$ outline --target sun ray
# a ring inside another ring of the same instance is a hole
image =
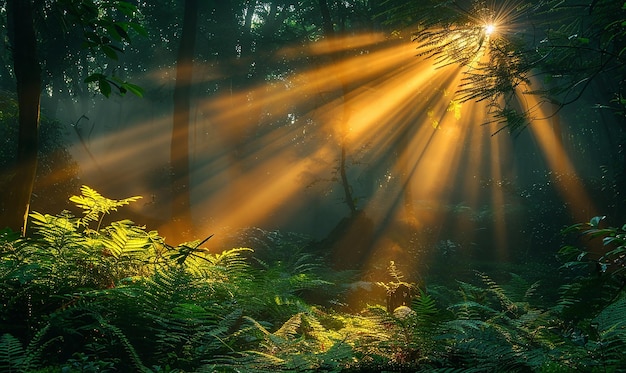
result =
[[[530,85],[524,84],[519,89],[525,100],[518,100],[525,110],[529,111],[534,117],[530,126],[530,130],[537,141],[550,168],[553,181],[561,194],[572,215],[576,221],[587,221],[597,214],[596,209],[579,176],[562,143],[562,134],[557,132],[553,122],[556,120],[555,115],[548,103],[540,101],[540,97],[523,93],[531,90]],[[540,84],[535,81],[535,85]]]
[[[467,40],[457,40],[456,47],[468,48],[464,65],[450,64],[439,67],[434,59],[416,56],[415,45],[401,39],[387,39],[378,34],[357,35],[315,43],[303,48],[284,48],[273,55],[275,59],[311,58],[308,68],[301,68],[283,76],[268,75],[264,80],[215,92],[209,91],[193,103],[192,192],[193,214],[201,235],[207,236],[228,227],[262,226],[271,230],[308,224],[311,231],[328,232],[343,218],[357,220],[346,207],[344,190],[351,190],[371,232],[357,232],[360,253],[348,260],[357,260],[364,270],[384,271],[389,259],[413,268],[427,268],[442,240],[454,241],[469,256],[477,239],[493,259],[506,260],[511,258],[511,241],[514,237],[511,207],[520,202],[504,186],[515,177],[511,140],[504,134],[492,137],[497,128],[480,125],[488,121],[489,103],[465,101],[458,92],[468,71],[477,71],[481,65],[489,62],[489,48],[483,37],[501,37],[513,26],[504,24],[516,15],[503,6],[495,11],[491,19],[495,28],[491,36],[482,28],[486,23],[477,24]],[[171,118],[164,115],[91,140],[89,144],[103,169],[116,168],[115,177],[107,181],[112,185],[135,185],[134,179],[157,163],[168,164]],[[540,123],[530,127],[552,169],[560,173],[575,174],[565,150],[554,143],[553,133]],[[589,213],[590,201],[575,178],[566,182],[560,179],[559,189],[574,211]],[[216,73],[211,66],[199,66],[195,73],[197,83],[203,87],[228,78]],[[345,164],[348,186],[338,177],[342,152],[346,154]],[[327,201],[311,207],[309,199]],[[527,108],[538,104],[525,97]],[[412,245],[419,245],[424,251],[406,249]],[[90,173],[99,174],[95,166]]]

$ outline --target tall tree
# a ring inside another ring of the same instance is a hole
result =
[[[191,214],[191,201],[189,153],[190,98],[193,75],[193,60],[196,41],[198,6],[198,0],[185,0],[183,24],[176,65],[176,79],[173,96],[174,104],[173,126],[170,151],[172,196],[172,217],[174,221],[174,226],[183,239],[189,238],[193,232]]]
[[[123,52],[124,44],[130,42],[129,32],[131,28],[142,34],[143,28],[133,21],[137,8],[125,1],[63,0],[48,2],[25,0],[7,0],[6,5],[7,30],[12,52],[12,61],[18,101],[18,122],[17,149],[12,168],[6,190],[0,196],[0,228],[6,227],[25,233],[31,197],[37,171],[37,159],[39,147],[39,123],[42,81],[42,67],[38,55],[40,43],[37,32],[39,22],[61,22],[64,28],[71,25],[82,32],[83,44],[94,58],[99,55],[116,61],[118,52]],[[110,76],[102,72],[90,74],[84,81],[97,83],[100,91],[106,96],[110,95],[114,86],[121,95],[129,91],[141,96],[141,88],[115,77]],[[54,15],[60,15],[60,19],[54,19]],[[123,16],[126,21],[118,21]]]
[[[349,108],[351,95],[345,77],[340,75],[338,78],[342,90],[343,102],[343,118],[341,119],[342,127],[342,131],[340,141],[340,150],[339,173],[344,194],[344,201],[350,210],[351,215],[354,216],[357,214],[357,208],[350,183],[348,178],[346,162],[347,158],[347,138],[351,111]],[[319,0],[319,6],[322,19],[322,27],[325,38],[332,44],[340,43],[335,37],[335,32],[328,4],[326,0]]]
[[[4,210],[0,216],[0,226],[6,226],[16,231],[20,231],[24,234],[37,167],[38,133],[40,110],[41,69],[37,54],[37,38],[34,26],[33,8],[30,0],[7,0],[7,22],[13,57],[13,65],[16,82],[19,115],[18,124],[19,128],[18,135],[17,154],[12,174],[12,179],[8,184],[9,188],[6,192]]]

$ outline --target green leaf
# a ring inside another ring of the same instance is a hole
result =
[[[129,22],[128,25],[130,27],[141,36],[146,37],[148,36],[148,33],[143,26],[137,23],[133,22]]]
[[[19,340],[6,332],[0,338],[0,366],[4,372],[20,372],[24,368],[25,360],[25,353]]]
[[[589,224],[593,227],[598,227],[598,226],[600,222],[601,221],[607,217],[605,216],[596,216],[591,219]]]
[[[117,25],[115,24],[109,24],[105,26],[106,29],[108,34],[115,40],[119,42],[123,41],[122,40],[122,36],[118,31]]]
[[[89,83],[98,81],[102,79],[106,79],[106,76],[100,73],[95,73],[88,76],[88,77],[84,79],[84,83]]]
[[[116,52],[114,48],[108,45],[101,45],[101,49],[108,58],[110,58],[114,60],[118,60],[117,52]]]
[[[563,229],[561,232],[563,234],[568,234],[573,232],[577,232],[581,230],[582,228],[587,226],[587,224],[582,223],[578,223],[573,225],[572,225]]]
[[[95,44],[95,45],[103,43],[101,38],[97,33],[93,32],[85,32],[85,34],[84,34],[87,41],[91,44]]]
[[[127,2],[123,1],[118,1],[116,5],[115,6],[118,10],[124,14],[129,17],[133,17],[135,14],[137,10],[137,8],[133,5]]]
[[[141,98],[142,98],[144,94],[144,90],[140,86],[129,83],[123,83],[121,87],[122,88],[128,91]]]
[[[106,97],[108,98],[110,96],[111,92],[111,86],[109,82],[104,78],[98,80],[99,88],[100,92]]]
[[[116,24],[113,24],[113,27],[119,36],[124,39],[130,42],[130,38],[128,34],[124,28],[118,23],[114,23]]]

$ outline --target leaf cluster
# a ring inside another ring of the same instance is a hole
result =
[[[605,216],[595,216],[589,222],[575,224],[564,229],[562,233],[567,236],[575,235],[582,243],[565,245],[558,251],[563,264],[561,268],[565,275],[573,279],[574,285],[561,290],[572,299],[569,305],[573,310],[579,307],[594,309],[598,312],[621,296],[625,287],[626,265],[626,225],[619,227],[602,227]]]
[[[124,48],[132,42],[131,34],[135,33],[144,37],[148,35],[141,22],[141,15],[135,5],[127,1],[119,0],[96,1],[90,0],[61,0],[58,5],[63,9],[65,23],[78,26],[81,30],[83,37],[82,48],[89,50],[94,57],[101,55],[113,61],[119,60],[119,54],[124,53]],[[107,98],[111,95],[114,86],[122,96],[128,92],[143,97],[143,89],[118,77],[96,72],[83,79],[85,83],[97,83],[98,90]]]

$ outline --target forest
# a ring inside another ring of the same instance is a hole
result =
[[[626,372],[626,95],[626,0],[207,0],[0,0],[0,241],[0,372],[447,372]]]

